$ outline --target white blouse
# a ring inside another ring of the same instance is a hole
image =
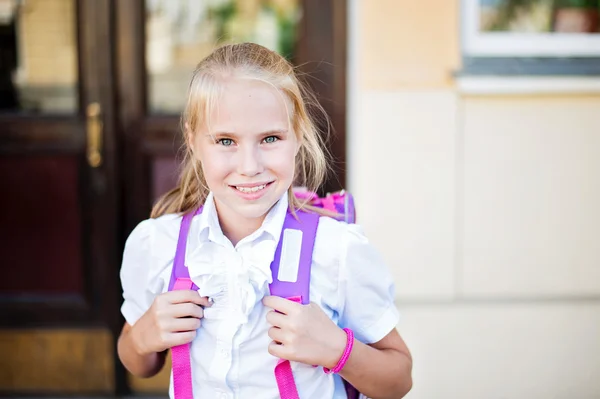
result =
[[[287,192],[267,215],[261,227],[234,247],[221,231],[212,194],[208,197],[202,213],[192,218],[185,261],[191,278],[199,288],[199,294],[213,299],[215,303],[204,311],[204,319],[191,348],[194,398],[237,398],[241,399],[280,398],[273,372],[277,359],[268,353],[269,338],[267,332],[270,326],[266,320],[267,309],[260,300],[270,292],[268,286],[272,281],[270,267],[288,208]],[[394,287],[391,275],[379,254],[362,234],[358,225],[351,225],[321,216],[316,236],[311,274],[310,297],[338,326],[351,328],[359,341],[369,344],[379,341],[397,326],[399,315],[394,303]],[[181,215],[169,214],[158,218],[145,220],[136,227],[127,240],[121,271],[124,301],[121,310],[127,322],[132,325],[148,310],[157,295],[167,291],[180,227]],[[325,374],[321,367],[291,362],[300,398],[346,398],[340,376]],[[169,396],[173,397],[172,378]]]

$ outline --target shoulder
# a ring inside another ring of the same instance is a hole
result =
[[[313,265],[319,269],[326,268],[326,273],[329,277],[337,282],[345,273],[343,269],[347,268],[349,255],[360,247],[370,245],[364,234],[361,226],[356,224],[350,224],[325,216],[321,216],[318,225],[313,252]]]
[[[325,216],[320,216],[315,242],[315,248],[325,246],[331,249],[336,248],[338,253],[345,252],[349,246],[352,246],[358,244],[368,244],[368,240],[364,233],[362,226],[357,224],[350,224]]]
[[[182,217],[180,214],[167,214],[159,217],[146,219],[138,223],[136,227],[133,229],[128,238],[128,243],[136,241],[143,238],[147,239],[157,235],[165,235],[172,238],[173,234],[177,236]]]
[[[381,265],[381,267],[372,268],[367,272],[378,273],[378,271],[386,271],[387,267],[380,253],[370,241],[365,234],[362,226],[358,224],[350,224],[328,217],[321,217],[319,221],[315,242],[314,255],[320,263],[332,265],[336,265],[340,274],[339,278],[343,278],[349,273],[356,273],[353,269],[360,268],[362,273],[368,270],[364,268],[365,264],[374,264]]]
[[[164,291],[166,271],[174,257],[181,216],[173,214],[153,219],[142,220],[131,232],[126,242],[120,272],[120,277],[123,290],[123,298],[122,313],[129,324],[133,325],[151,305],[154,297]]]
[[[127,239],[123,254],[120,274],[123,287],[129,297],[136,296],[136,292],[142,287],[155,294],[161,292],[162,288],[161,277],[171,265],[175,255],[181,216],[174,214],[168,214],[157,218],[143,220],[134,228]]]
[[[314,259],[318,265],[330,269],[329,273],[333,273],[340,284],[353,280],[366,281],[373,279],[384,281],[391,281],[390,271],[385,260],[380,252],[366,236],[361,225],[342,222],[328,217],[321,217],[317,231],[313,255]]]
[[[144,252],[147,256],[163,258],[166,257],[173,257],[173,255],[178,237],[181,220],[181,215],[175,214],[167,214],[156,218],[147,219],[140,222],[133,230],[127,239],[125,246],[125,254]]]

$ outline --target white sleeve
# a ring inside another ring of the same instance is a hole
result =
[[[399,314],[394,302],[395,296],[395,288],[392,276],[381,256],[362,233],[360,227],[356,225],[348,225],[342,245],[342,250],[340,262],[339,291],[341,301],[340,326],[352,329],[357,339],[366,344],[377,343],[397,326],[399,319]]]
[[[150,280],[151,258],[151,247],[152,219],[148,219],[140,223],[131,233],[126,242],[125,246],[120,274],[124,301],[121,307],[121,311],[128,324],[133,325],[150,307],[156,295],[155,290],[149,284]]]

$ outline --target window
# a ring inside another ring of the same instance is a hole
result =
[[[462,30],[464,65],[466,74],[526,74],[559,75],[600,75],[600,30],[599,26],[600,0],[463,0]]]

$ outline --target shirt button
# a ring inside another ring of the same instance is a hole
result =
[[[225,349],[221,349],[221,354],[223,358],[227,358],[228,356],[228,351]]]

